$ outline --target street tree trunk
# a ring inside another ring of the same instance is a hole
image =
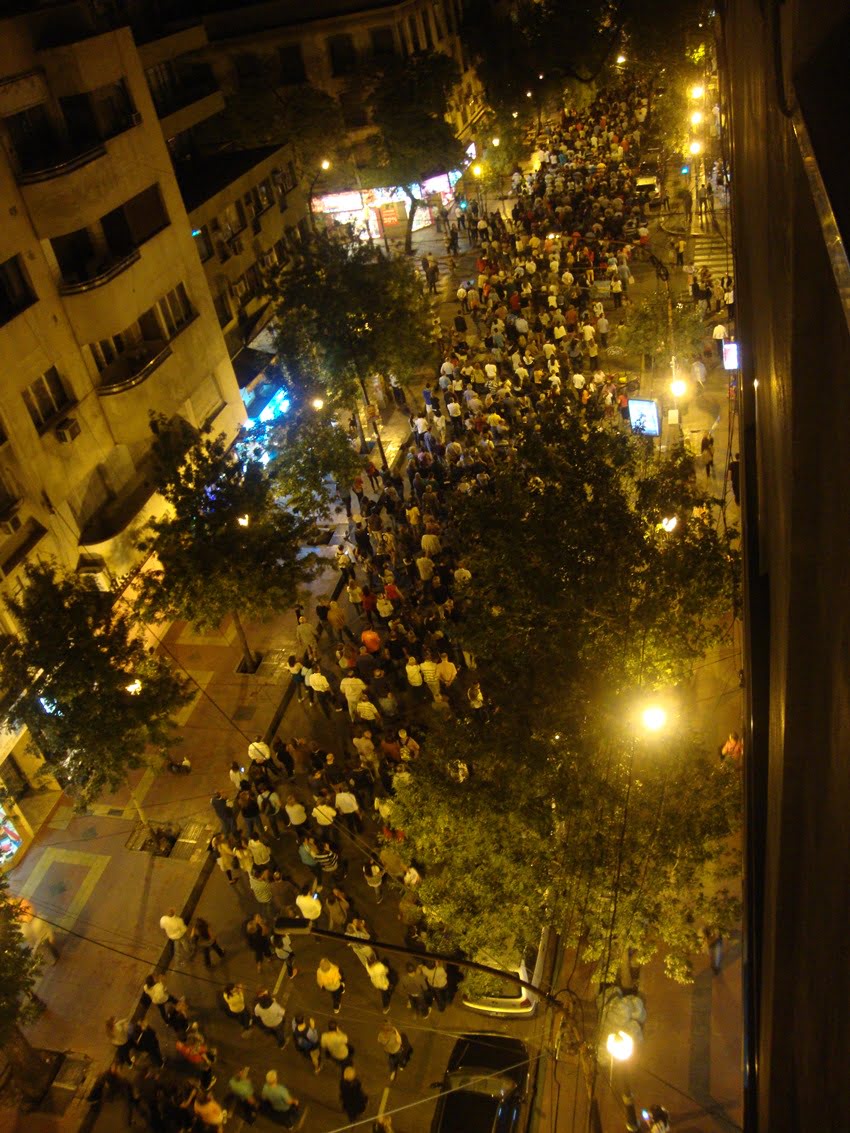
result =
[[[412,242],[413,224],[415,213],[422,202],[409,188],[405,188],[405,192],[408,197],[410,208],[409,206],[404,248],[406,254],[410,255],[413,251]]]
[[[378,419],[377,416],[373,418],[373,429],[377,446],[384,469],[389,470],[388,462],[378,426]],[[372,404],[369,397],[365,383],[362,377],[358,377],[360,384],[364,401],[368,409]]]
[[[44,1096],[56,1072],[57,1058],[55,1052],[44,1052],[34,1049],[19,1027],[14,1026],[3,1044],[1,1065],[5,1061],[6,1068],[17,1088],[28,1101],[37,1102]]]
[[[254,673],[258,667],[258,660],[255,654],[251,651],[241,619],[238,613],[234,610],[231,614],[243,654],[243,660],[245,667],[245,671],[249,673]]]

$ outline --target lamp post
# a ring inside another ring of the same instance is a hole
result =
[[[310,217],[311,228],[316,232],[315,216],[313,206],[313,196],[316,185],[320,177],[331,168],[331,162],[327,159],[323,159],[320,163],[319,167],[311,181],[308,192],[308,209]]]
[[[625,1065],[632,1055],[634,1050],[634,1042],[632,1038],[627,1032],[621,1030],[607,1036],[606,1047],[611,1057],[611,1076],[613,1081],[613,1070],[615,1061],[622,1065],[622,1096],[628,1133],[638,1133],[639,1129],[634,1101]]]

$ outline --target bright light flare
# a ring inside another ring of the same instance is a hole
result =
[[[697,84],[690,89],[690,97],[695,100],[703,98],[705,93],[704,86]]]
[[[481,164],[477,164],[472,167],[472,171],[473,175],[477,178],[481,177],[483,171]]]
[[[616,1033],[609,1034],[606,1041],[606,1047],[612,1058],[618,1061],[627,1061],[631,1056],[634,1049],[634,1041],[631,1036],[624,1031],[621,1030]]]
[[[322,409],[324,405],[323,398],[317,397],[312,400],[311,404],[314,409],[318,411]]]
[[[243,516],[239,516],[237,519],[238,524],[243,527],[248,527],[250,520],[248,515]]]
[[[645,727],[650,731],[656,732],[662,729],[666,723],[667,719],[667,713],[663,708],[657,705],[653,705],[645,708],[642,714],[642,720]]]
[[[126,686],[126,691],[132,695],[137,695],[141,692],[142,684],[139,679],[136,679]]]
[[[626,58],[624,54],[619,54],[616,59],[616,63],[619,65],[625,64]]]
[[[497,148],[500,144],[500,138],[497,136],[492,138],[492,145]]]
[[[690,144],[689,148],[689,152],[693,155],[699,155],[702,151],[702,146],[700,142],[695,141]]]
[[[674,516],[661,518],[661,527],[665,532],[669,533],[675,530],[678,524],[678,517]]]
[[[676,398],[684,396],[687,390],[687,384],[681,379],[676,379],[671,382],[671,391]]]
[[[694,111],[690,117],[690,122],[692,126],[699,126],[703,121],[703,115],[701,111]]]
[[[331,166],[330,160],[325,159],[321,161],[321,169],[325,171],[329,170]]]

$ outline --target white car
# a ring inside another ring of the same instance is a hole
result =
[[[536,1011],[540,996],[530,989],[504,982],[502,992],[498,991],[494,979],[493,990],[486,993],[467,992],[462,985],[462,1002],[464,1006],[483,1014],[506,1017],[531,1017]],[[547,958],[550,950],[551,930],[547,927],[542,930],[538,947],[526,949],[526,954],[509,962],[495,964],[491,956],[475,956],[476,961],[493,966],[503,967],[507,971],[515,972],[521,979],[538,987],[542,987]]]

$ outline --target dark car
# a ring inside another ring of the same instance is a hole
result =
[[[463,1035],[456,1043],[449,1060],[431,1127],[431,1133],[520,1133],[523,1126],[521,1116],[529,1073],[529,1054],[526,1045],[520,1040],[499,1034],[475,1033]]]

